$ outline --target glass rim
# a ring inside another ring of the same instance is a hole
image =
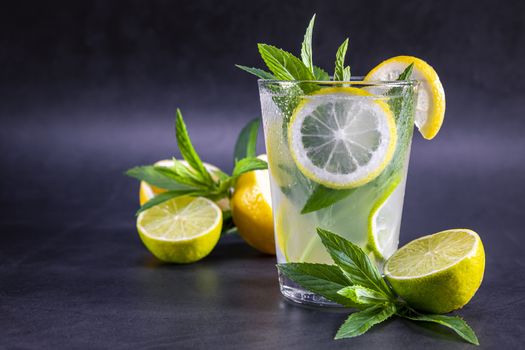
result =
[[[289,80],[267,79],[257,79],[258,83],[269,84],[276,83],[274,84],[290,85],[290,86],[298,84],[307,83],[311,83],[323,85],[339,85],[343,84],[354,85],[378,86],[391,87],[406,87],[417,86],[421,81],[412,79],[410,80],[364,80],[364,76],[359,76],[357,77],[352,77],[351,80],[344,81],[324,80]]]

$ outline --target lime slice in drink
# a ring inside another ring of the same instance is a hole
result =
[[[396,127],[394,117],[387,104],[362,89],[347,87],[322,89],[304,99],[296,109],[292,115],[288,131],[288,140],[293,159],[302,173],[310,179],[327,187],[339,189],[357,187],[367,183],[379,175],[391,159],[396,145]]]
[[[190,263],[201,259],[208,255],[218,242],[222,226],[222,210],[213,202],[205,198],[184,196],[175,198],[142,212],[137,219],[137,228],[142,241],[152,254],[162,261],[181,263]]]
[[[436,313],[446,313],[464,306],[473,296],[481,284],[484,272],[485,258],[484,250],[480,237],[474,231],[466,229],[452,229],[419,238],[407,244],[394,253],[385,264],[384,271],[386,277],[396,292],[414,308],[424,311]]]
[[[384,261],[396,251],[398,244],[399,235],[398,235],[402,212],[400,208],[404,194],[404,187],[400,182],[400,177],[396,177],[390,182],[380,198],[374,205],[370,213],[368,220],[368,247],[374,254],[375,258],[379,261]]]

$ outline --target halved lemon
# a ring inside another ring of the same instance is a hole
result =
[[[219,240],[222,226],[222,210],[212,201],[202,197],[194,197],[184,196],[172,199],[142,212],[137,219],[137,230],[144,244],[152,254],[162,261],[180,263],[190,263],[202,259],[210,253]]]
[[[444,90],[436,71],[426,62],[418,58],[411,56],[397,56],[384,61],[371,70],[364,79],[368,81],[387,81],[396,80],[400,74],[413,62],[413,69],[411,79],[417,80],[421,82],[418,92],[415,115],[415,123],[423,137],[430,140],[436,136],[440,129],[443,123],[446,106],[446,102]]]
[[[368,92],[361,89],[350,87],[325,88],[304,98],[292,115],[288,130],[288,141],[292,156],[297,166],[303,174],[315,182],[334,189],[352,188],[364,185],[378,176],[392,158],[397,140],[396,127],[394,117],[387,104]]]
[[[476,232],[466,229],[452,229],[419,238],[407,244],[394,253],[385,264],[384,271],[386,277],[396,292],[413,307],[420,310],[435,313],[446,313],[464,306],[474,295],[481,283],[484,274],[485,256],[483,245],[480,238]]]

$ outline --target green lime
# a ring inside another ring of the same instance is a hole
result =
[[[400,296],[416,309],[434,313],[446,313],[462,307],[468,303],[480,286],[484,274],[485,256],[483,245],[479,235],[470,229],[451,229],[417,239],[404,246],[392,255],[386,263],[384,269],[385,276],[396,292]]]
[[[210,253],[217,243],[220,236],[222,225],[222,210],[213,202],[205,198],[184,196],[175,198],[142,212],[137,219],[137,226],[138,232],[143,242],[150,252],[162,261],[180,263],[190,263],[200,260]]]

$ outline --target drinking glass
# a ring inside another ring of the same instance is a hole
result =
[[[268,157],[277,258],[278,263],[296,262],[334,264],[316,232],[317,227],[331,231],[360,246],[380,268],[386,259],[397,249],[414,120],[418,81],[366,81],[355,79],[347,82],[333,81],[292,81],[258,80],[265,140]],[[329,306],[338,305],[304,289],[283,275],[279,275],[280,289],[286,298],[299,303]],[[376,165],[365,171],[362,179],[349,186],[343,183],[342,189],[325,178],[351,172],[361,165],[374,162],[374,154],[380,154]],[[331,155],[322,153],[326,144],[345,138],[350,129],[354,139],[345,143],[341,141],[354,164],[347,164],[338,158],[338,148],[334,147]],[[308,166],[314,163],[322,167],[326,161],[324,175],[319,177]],[[359,143],[359,135],[363,133],[364,146]],[[314,145],[325,136],[328,141]],[[307,125],[308,121],[317,123],[315,127]],[[304,160],[312,156],[311,164]]]

